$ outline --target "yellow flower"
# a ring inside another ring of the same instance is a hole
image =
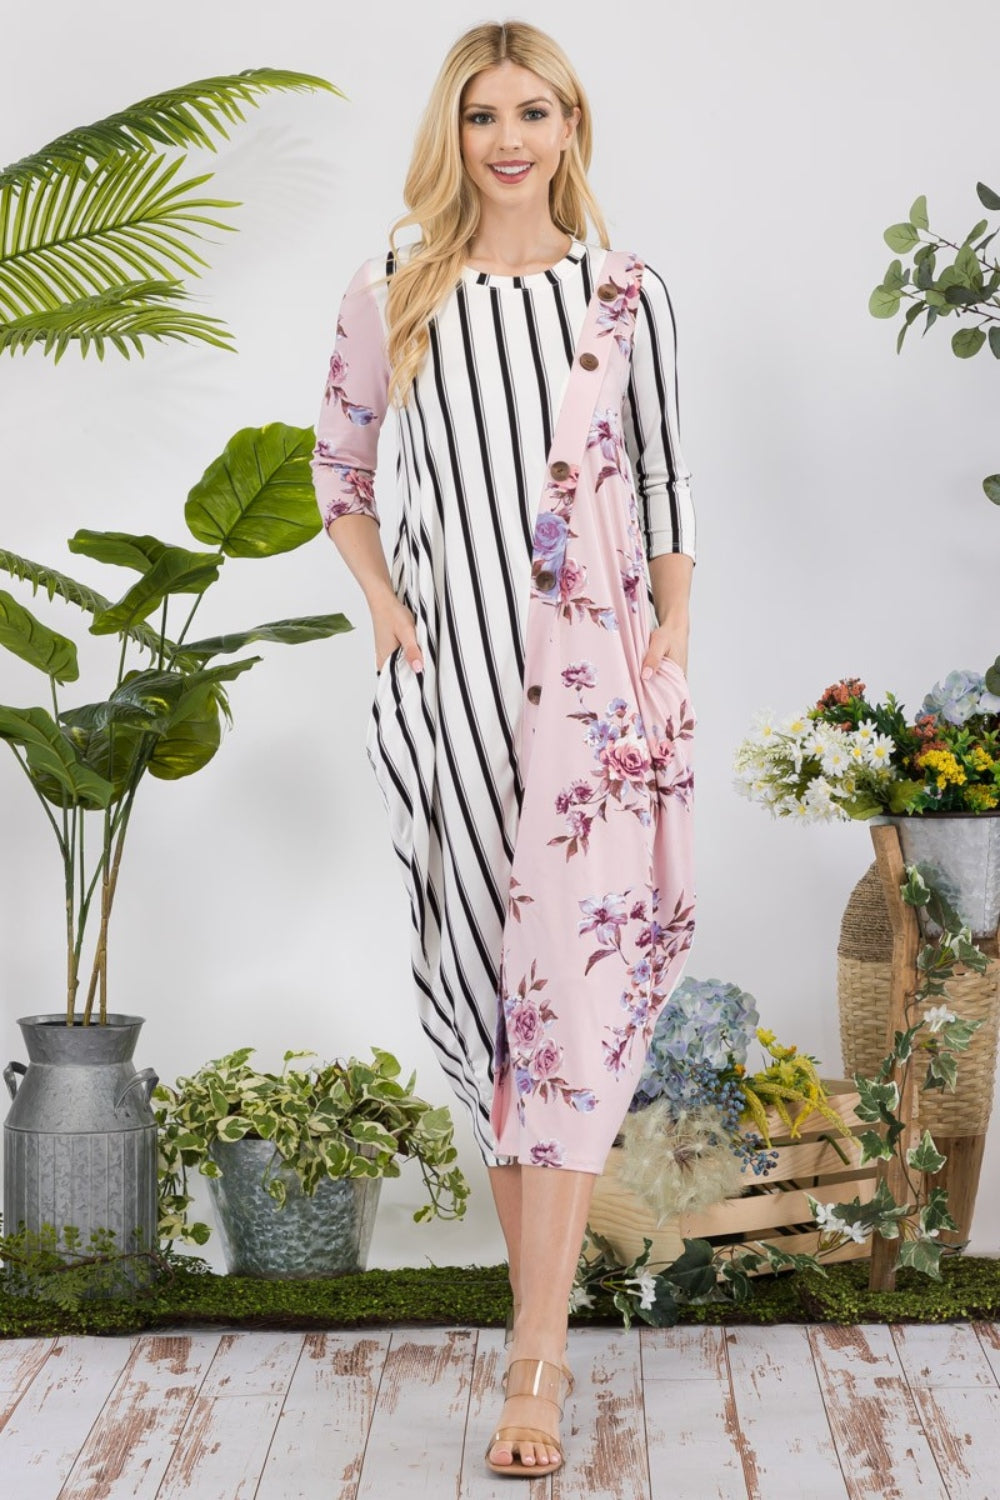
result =
[[[918,762],[921,767],[938,773],[936,777],[937,786],[942,790],[949,781],[959,786],[967,781],[966,773],[950,750],[929,750],[920,757]]]
[[[994,763],[984,747],[980,745],[975,745],[968,754],[968,760],[973,769],[981,771],[991,768]]]
[[[775,1040],[775,1033],[771,1030],[758,1027],[756,1033],[759,1041],[765,1046],[770,1047]]]
[[[997,792],[992,788],[982,785],[973,784],[967,787],[965,794],[965,802],[974,811],[988,810],[997,806],[999,798]]]

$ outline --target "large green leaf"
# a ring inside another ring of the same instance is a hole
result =
[[[201,542],[220,547],[229,556],[256,558],[293,550],[318,534],[322,528],[309,461],[315,445],[314,430],[275,423],[239,430],[189,493],[184,516],[193,535]]]
[[[171,546],[152,535],[140,535],[121,532],[103,532],[80,528],[67,543],[71,552],[84,555],[98,561],[114,565],[128,567],[144,575]]]
[[[148,768],[151,775],[162,780],[180,779],[200,771],[214,756],[221,742],[221,721],[218,699],[218,688],[212,684],[204,684],[187,696],[180,710],[175,714],[168,730],[158,741],[149,762]]]
[[[29,766],[33,772],[53,778],[66,792],[70,801],[85,807],[106,807],[112,798],[112,785],[80,760],[74,746],[49,714],[41,708],[22,709],[0,706],[0,737],[23,748]]]
[[[53,631],[38,620],[11,595],[0,589],[0,644],[31,665],[37,668],[60,683],[75,681],[79,675],[76,645],[71,640]]]
[[[201,593],[217,580],[219,568],[225,560],[211,553],[194,553],[181,548],[169,547],[119,602],[96,615],[90,631],[97,635],[122,633],[140,619],[145,619],[168,596],[180,593]]]
[[[33,594],[44,588],[50,602],[56,595],[93,616],[110,607],[110,601],[97,591],[58,571],[4,549],[0,549],[0,570],[31,584]],[[142,646],[155,652],[159,649],[159,635],[149,627],[140,623],[128,629],[126,634]],[[168,651],[174,651],[174,642],[167,640],[164,647]]]
[[[298,617],[263,624],[244,631],[217,636],[192,643],[184,642],[182,654],[205,659],[220,654],[227,654],[241,649],[253,642],[262,641],[295,644],[322,639],[355,628],[342,613],[327,615]]]

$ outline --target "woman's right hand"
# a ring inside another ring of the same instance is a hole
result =
[[[423,671],[423,661],[417,638],[414,617],[408,608],[393,594],[390,600],[372,609],[372,619],[376,657],[376,671],[379,672],[391,653],[400,645],[414,671]]]

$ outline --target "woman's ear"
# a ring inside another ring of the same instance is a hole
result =
[[[565,150],[574,135],[581,116],[581,111],[579,106],[574,106],[573,110],[565,118],[566,132],[563,144],[561,149]]]

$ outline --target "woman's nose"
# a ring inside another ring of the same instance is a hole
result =
[[[521,143],[520,121],[515,120],[501,121],[500,130],[500,142],[503,147],[514,149],[519,148]]]

